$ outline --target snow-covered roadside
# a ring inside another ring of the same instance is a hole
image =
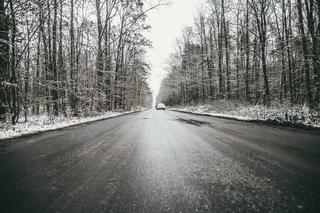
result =
[[[215,104],[202,104],[204,105],[182,106],[176,107],[172,107],[169,109],[184,112],[189,112],[197,114],[213,116],[217,117],[230,118],[238,120],[247,121],[269,121],[281,124],[284,124],[300,126],[315,127],[320,128],[320,113],[312,111],[306,106],[297,106],[285,107],[282,105],[281,107],[277,106],[266,107],[262,105],[241,105],[229,107],[230,106],[218,106]]]
[[[27,122],[18,122],[15,126],[5,124],[0,122],[0,139],[7,139],[41,132],[58,129],[71,126],[85,123],[114,117],[140,111],[147,110],[144,108],[138,108],[140,109],[124,112],[108,112],[98,115],[90,117],[65,117],[61,116],[57,117],[49,117],[44,115],[38,116],[29,116]]]

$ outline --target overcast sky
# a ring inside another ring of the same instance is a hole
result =
[[[148,80],[153,93],[153,95],[157,95],[161,82],[164,77],[166,73],[166,66],[165,62],[169,55],[173,52],[176,39],[180,37],[184,26],[189,26],[193,24],[194,18],[197,12],[197,10],[201,5],[204,0],[169,0],[170,5],[166,6],[162,6],[159,8],[148,13],[147,22],[151,25],[152,29],[145,35],[152,41],[153,49],[148,50],[146,59],[152,66],[150,78]]]

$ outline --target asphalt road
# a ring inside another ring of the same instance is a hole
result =
[[[68,213],[79,212],[93,213],[98,212],[282,212],[320,212],[320,132],[276,127],[266,125],[167,111],[146,111],[92,123],[3,142],[0,143],[0,213],[11,212],[64,212]]]

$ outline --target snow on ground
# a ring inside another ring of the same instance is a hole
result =
[[[106,112],[95,116],[89,117],[65,117],[61,116],[57,117],[50,117],[46,115],[34,116],[28,116],[27,122],[24,122],[24,118],[21,118],[19,122],[14,126],[8,123],[0,123],[0,139],[7,139],[17,137],[24,135],[30,134],[52,130],[66,127],[84,123],[99,120],[113,117],[134,112],[139,111],[146,110],[143,108],[139,108],[131,111],[123,112]]]
[[[248,105],[238,104],[233,102],[223,101],[218,101],[208,104],[194,105],[173,107],[170,109],[174,110],[214,116],[221,117],[231,118],[239,120],[251,120],[262,121],[273,121],[278,123],[287,124],[300,125],[314,127],[320,127],[320,112],[312,110],[305,105],[301,105],[291,106],[284,104],[272,104],[270,108],[263,105]]]

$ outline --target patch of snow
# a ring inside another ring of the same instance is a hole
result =
[[[194,105],[173,107],[169,109],[185,112],[190,112],[205,115],[220,117],[230,118],[247,121],[249,120],[264,121],[275,121],[281,123],[292,124],[296,124],[313,127],[320,127],[320,112],[312,110],[305,105],[300,105],[290,106],[283,104],[274,104],[269,107],[262,105],[244,105],[226,101],[217,101],[217,102],[208,104]]]
[[[58,129],[66,127],[85,123],[114,117],[134,112],[141,111],[145,110],[147,108],[141,108],[141,107],[134,110],[125,112],[108,112],[102,113],[98,115],[90,117],[65,117],[61,116],[57,117],[50,117],[46,115],[42,115],[38,116],[34,115],[33,116],[29,116],[27,122],[19,121],[16,125],[12,125],[7,123],[0,123],[0,139],[7,139],[35,133]],[[22,117],[21,120],[25,120]]]

